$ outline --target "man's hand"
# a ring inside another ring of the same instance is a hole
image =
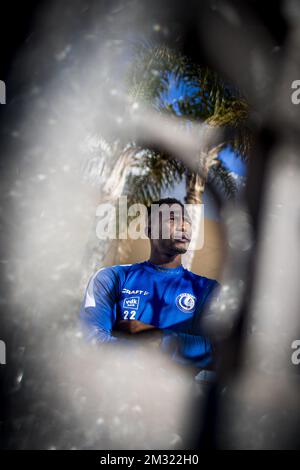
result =
[[[136,320],[120,320],[117,324],[117,329],[126,332],[130,334],[135,334],[150,330],[157,329],[153,325],[144,323],[140,321]]]

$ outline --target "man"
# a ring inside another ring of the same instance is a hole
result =
[[[210,342],[198,333],[196,326],[205,304],[218,285],[217,281],[197,275],[184,268],[181,263],[181,255],[187,251],[191,238],[191,222],[181,202],[172,198],[165,198],[153,203],[152,207],[159,208],[158,217],[151,217],[151,207],[148,212],[147,234],[150,240],[151,252],[149,260],[131,265],[120,265],[103,268],[94,274],[89,282],[81,309],[80,317],[88,338],[101,343],[106,342],[123,341],[118,337],[120,330],[128,336],[140,337],[158,332],[162,335],[161,348],[170,354],[175,361],[184,364],[190,364],[202,369],[209,369],[212,363],[212,348]]]

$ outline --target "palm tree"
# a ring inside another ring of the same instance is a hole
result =
[[[155,149],[149,148],[139,154],[134,166],[140,170],[129,174],[125,190],[131,203],[138,202],[149,204],[155,199],[159,198],[163,191],[170,189],[184,178],[186,182],[186,189],[185,202],[189,204],[201,204],[204,190],[207,180],[214,180],[215,184],[219,185],[227,197],[233,196],[237,190],[236,184],[229,171],[218,157],[220,151],[227,146],[231,146],[245,161],[251,144],[250,131],[247,126],[248,106],[246,101],[238,90],[228,85],[214,72],[191,62],[188,58],[164,46],[151,47],[143,46],[137,50],[128,77],[129,93],[133,101],[141,102],[153,108],[160,113],[183,117],[192,123],[199,120],[210,126],[230,126],[234,131],[230,140],[220,144],[205,155],[205,172],[200,175],[187,170],[182,163]],[[192,252],[190,252],[185,261],[185,266],[190,267],[192,260]],[[170,101],[170,88],[175,89],[177,96]],[[197,230],[198,219],[193,227]]]
[[[187,119],[191,122],[200,120],[209,126],[231,126],[235,131],[232,138],[215,148],[207,157],[207,173],[204,177],[202,182],[193,174],[184,168],[182,164],[174,160],[169,156],[148,148],[140,162],[142,173],[130,177],[130,186],[134,188],[135,198],[146,203],[151,202],[151,196],[157,197],[164,189],[168,189],[172,183],[177,183],[185,175],[187,182],[186,202],[201,202],[205,184],[207,178],[217,179],[222,184],[226,195],[231,196],[236,190],[236,186],[227,169],[217,157],[219,153],[224,147],[229,146],[246,160],[250,145],[250,131],[247,126],[248,106],[246,101],[238,90],[228,85],[214,72],[191,62],[188,58],[165,46],[150,47],[146,46],[139,46],[135,55],[127,78],[129,89],[129,93],[133,101],[141,101],[159,112],[182,117]],[[170,87],[177,90],[177,96],[170,101]]]
[[[248,110],[248,105],[238,91],[227,85],[212,71],[194,64],[187,58],[165,46],[150,47],[146,46],[136,50],[127,78],[128,92],[132,100],[148,105],[158,112],[173,116],[182,116],[191,122],[200,120],[210,126],[231,126],[235,129],[234,138],[219,145],[205,155],[205,174],[192,173],[180,162],[160,150],[153,148],[144,148],[135,142],[124,142],[118,137],[111,144],[103,138],[98,138],[98,144],[87,160],[84,171],[90,182],[94,179],[99,188],[99,200],[116,204],[119,197],[123,194],[127,195],[129,204],[139,202],[147,205],[159,198],[164,191],[169,190],[185,178],[186,184],[185,203],[200,205],[207,180],[214,180],[229,198],[237,191],[235,181],[221,161],[217,159],[220,149],[229,144],[245,159],[250,144],[249,131],[246,126]],[[116,241],[94,242],[94,230],[88,246],[82,284],[84,284],[90,273],[103,264],[113,264],[116,260],[120,246]],[[181,92],[172,102],[168,97],[171,85]],[[192,252],[186,260],[186,266],[190,266],[192,259]]]
[[[82,171],[83,179],[90,187],[94,187],[98,193],[98,203],[108,203],[117,209],[118,199],[123,193],[127,177],[131,167],[136,149],[133,145],[127,144],[119,139],[111,142],[98,135],[89,135],[83,145],[83,160]],[[96,218],[90,229],[84,258],[82,261],[82,272],[80,282],[80,288],[83,292],[91,275],[91,274],[102,266],[114,264],[119,248],[118,240],[98,240],[95,233],[96,222]]]

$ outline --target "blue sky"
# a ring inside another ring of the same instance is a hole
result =
[[[219,157],[229,170],[236,174],[240,176],[246,176],[246,164],[242,161],[241,160],[233,150],[229,148],[227,148],[220,152]]]

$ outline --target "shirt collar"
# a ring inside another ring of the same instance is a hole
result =
[[[184,269],[182,265],[179,266],[174,268],[168,268],[159,266],[154,264],[149,261],[145,261],[144,264],[145,267],[152,271],[153,271],[165,274],[178,274],[183,273]]]

